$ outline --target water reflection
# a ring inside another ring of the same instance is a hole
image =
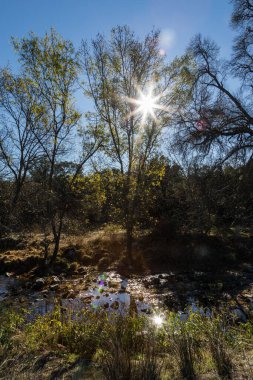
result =
[[[4,300],[7,297],[11,290],[16,284],[16,280],[13,278],[12,278],[5,276],[0,276],[0,302]]]
[[[87,290],[81,290],[75,297],[67,298],[62,298],[56,297],[54,292],[48,292],[46,298],[41,297],[41,293],[37,292],[30,295],[30,311],[35,315],[39,314],[43,315],[54,310],[56,304],[61,306],[62,310],[68,310],[74,312],[78,312],[85,308],[96,310],[102,309],[109,313],[112,312],[116,312],[122,314],[128,313],[131,311],[140,314],[147,314],[151,313],[151,305],[147,304],[143,300],[135,299],[128,289],[128,282],[126,278],[122,279],[119,275],[115,274],[107,275],[103,273],[93,280]]]

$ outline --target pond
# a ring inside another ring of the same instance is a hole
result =
[[[85,284],[85,278],[59,280],[59,285],[63,285],[67,286],[69,290],[67,296],[64,297],[59,290],[55,291],[45,289],[40,291],[28,290],[22,289],[22,282],[5,276],[0,276],[0,302],[4,301],[12,304],[14,308],[20,307],[29,309],[34,314],[44,314],[53,310],[56,304],[60,304],[62,308],[70,309],[74,311],[78,311],[85,307],[90,308],[95,310],[101,308],[109,312],[127,313],[131,307],[139,314],[150,314],[152,308],[150,304],[144,302],[143,297],[134,297],[128,288],[128,280],[114,273],[102,273],[89,282],[89,286],[84,290],[80,290],[76,293],[72,289],[77,287],[83,281]],[[73,291],[73,296],[70,295]]]
[[[7,303],[12,307],[29,309],[32,315],[44,314],[53,310],[56,304],[67,310],[78,311],[84,308],[95,309],[102,309],[108,312],[128,313],[130,310],[138,314],[151,315],[164,309],[178,312],[181,320],[187,320],[189,313],[184,311],[187,308],[210,317],[212,308],[221,305],[229,306],[229,302],[225,302],[231,288],[235,291],[235,282],[230,281],[235,275],[228,272],[221,280],[211,283],[208,274],[199,272],[188,274],[176,273],[169,273],[145,276],[133,276],[127,279],[114,272],[98,273],[94,271],[81,276],[67,278],[60,276],[51,276],[35,280],[29,288],[26,282],[6,276],[0,276],[0,303]],[[247,319],[247,313],[244,308],[233,301],[230,310],[244,323]],[[245,290],[249,293],[250,279],[245,285]],[[38,285],[40,282],[42,287],[38,290],[34,285]],[[235,293],[237,300],[239,293]]]

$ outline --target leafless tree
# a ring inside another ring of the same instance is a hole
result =
[[[201,157],[212,154],[215,159],[222,163],[230,159],[248,159],[252,156],[253,140],[253,104],[252,100],[253,90],[252,80],[253,66],[253,3],[249,0],[234,0],[234,11],[232,15],[232,24],[239,32],[234,42],[232,59],[228,61],[220,59],[218,46],[213,42],[198,35],[193,40],[187,51],[191,64],[185,67],[192,79],[192,85],[189,91],[190,102],[175,117],[177,143],[182,151],[186,147],[195,148],[196,154],[202,153]]]

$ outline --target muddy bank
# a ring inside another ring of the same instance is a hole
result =
[[[165,234],[151,233],[144,233],[135,239],[133,247],[133,266],[129,272],[125,249],[126,245],[124,232],[108,233],[104,230],[93,232],[83,236],[63,236],[57,260],[51,270],[56,274],[77,275],[79,267],[86,266],[96,267],[100,271],[107,271],[114,270],[126,276],[130,274],[153,274],[173,271],[177,272],[206,271],[237,270],[242,263],[253,264],[253,238],[249,236],[236,236],[232,235],[228,237],[195,235],[169,236]],[[43,270],[44,260],[45,238],[41,235],[9,237],[0,239],[0,275],[8,272],[18,274],[25,274],[36,268]]]

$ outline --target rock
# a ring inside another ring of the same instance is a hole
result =
[[[166,286],[168,283],[169,282],[165,279],[160,279],[160,287],[162,288],[166,287]]]
[[[0,238],[0,251],[8,250],[9,249],[13,249],[17,248],[18,244],[22,243],[23,242],[19,239],[17,239],[10,237]]]
[[[60,282],[60,281],[59,277],[55,276],[52,276],[51,283],[54,284],[59,284]]]
[[[164,274],[160,274],[159,273],[158,278],[164,280],[168,280],[170,278],[170,274],[166,273],[162,273]]]
[[[226,300],[228,301],[233,299],[232,298],[231,294],[230,294],[226,292],[224,292],[223,294],[222,292],[222,297]]]
[[[36,280],[33,286],[33,289],[36,290],[41,290],[45,285],[45,280],[42,278],[40,278]]]
[[[180,321],[182,322],[186,322],[187,321],[189,317],[189,313],[184,312],[180,312],[179,315]]]
[[[149,276],[151,277],[147,277],[144,281],[144,285],[147,287],[156,285],[160,285],[160,278],[157,276]]]
[[[81,295],[80,298],[84,303],[90,303],[92,298],[92,296],[90,295]]]
[[[63,254],[63,255],[67,260],[72,261],[76,259],[76,252],[75,248],[69,248],[65,250]]]
[[[70,289],[67,294],[67,296],[66,298],[70,299],[68,298],[73,298],[77,293],[72,289]]]
[[[55,291],[59,289],[59,284],[55,283],[57,284],[53,284],[50,286],[50,290],[52,291]]]
[[[36,301],[34,302],[41,302],[45,300],[42,298],[38,298],[34,300]]]
[[[249,307],[250,311],[253,311],[253,302],[251,299],[249,302]]]
[[[32,282],[29,281],[24,283],[24,288],[27,289],[31,289],[33,286]]]
[[[232,315],[233,313],[235,317],[238,322],[246,323],[248,319],[248,318],[244,311],[238,307],[239,308],[234,308],[232,311]]]
[[[121,290],[126,290],[128,283],[128,278],[127,280],[126,278],[122,280],[121,285]]]
[[[9,278],[14,276],[15,274],[12,272],[7,272],[6,271],[5,276]]]
[[[15,248],[18,250],[22,250],[26,248],[27,244],[26,242],[19,242],[16,246]]]
[[[253,311],[253,300],[250,298],[248,298],[246,299],[249,307],[250,312],[251,311]]]

